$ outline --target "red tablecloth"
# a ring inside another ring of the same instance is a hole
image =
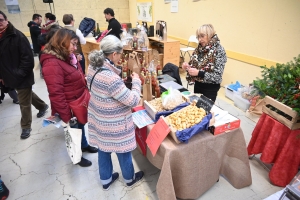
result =
[[[300,165],[300,129],[292,131],[284,125],[268,115],[263,113],[254,130],[252,134],[251,140],[247,148],[249,155],[262,153],[260,160],[266,163],[274,163],[274,164],[269,174],[270,181],[274,184],[279,186],[284,187],[288,184],[297,173]]]

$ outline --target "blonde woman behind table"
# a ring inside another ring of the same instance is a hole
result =
[[[141,171],[134,173],[131,151],[136,148],[136,142],[133,122],[132,117],[131,108],[137,106],[140,100],[141,84],[138,74],[132,73],[132,90],[128,90],[120,76],[121,71],[115,66],[120,59],[123,49],[121,41],[116,37],[112,35],[108,35],[101,41],[100,48],[102,50],[92,52],[89,56],[90,64],[87,77],[88,87],[91,88],[91,97],[89,105],[88,119],[89,135],[90,144],[94,146],[98,147],[98,158],[100,179],[104,190],[108,190],[112,184],[120,177],[117,172],[113,173],[113,167],[111,157],[112,152],[116,153],[118,158],[124,180],[128,187],[132,187],[142,179],[145,174]]]
[[[200,93],[204,95],[214,101],[216,100],[217,94],[220,88],[220,84],[222,81],[222,77],[227,59],[226,53],[223,47],[221,46],[220,41],[215,31],[213,26],[210,24],[205,24],[198,28],[196,32],[196,36],[199,42],[198,46],[192,54],[191,59],[189,63],[184,62],[182,65],[183,69],[187,70],[187,79],[189,83],[195,81],[194,93]]]

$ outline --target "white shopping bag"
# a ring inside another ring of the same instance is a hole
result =
[[[77,128],[71,128],[69,124],[68,124],[66,128],[64,130],[65,136],[65,140],[68,154],[70,157],[74,165],[81,161],[82,154],[81,147],[82,130]]]

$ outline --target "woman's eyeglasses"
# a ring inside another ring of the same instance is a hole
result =
[[[71,42],[71,43],[73,46],[74,47],[78,48],[77,47],[77,43]]]
[[[4,19],[0,19],[0,22],[4,22],[6,20]]]

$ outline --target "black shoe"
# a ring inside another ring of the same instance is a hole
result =
[[[143,178],[144,176],[144,172],[142,171],[138,171],[140,172],[135,173],[135,178],[132,182],[125,184],[128,186],[126,187],[131,187],[131,188],[135,186],[136,184],[136,183],[140,182]]]
[[[3,92],[0,97],[0,100],[4,100],[5,94]]]
[[[29,137],[30,135],[30,133],[32,129],[31,128],[29,129],[22,129],[21,138],[21,139],[25,139]]]
[[[103,190],[107,190],[105,191],[109,190],[110,186],[117,180],[118,180],[119,176],[119,173],[115,172],[117,173],[113,173],[112,176],[112,181],[109,183],[105,185],[103,185]]]
[[[46,112],[49,107],[47,104],[44,108],[45,109],[39,110],[39,112],[37,114],[37,118],[40,118],[44,116]]]
[[[15,104],[19,104],[19,103],[18,99],[17,101],[13,100],[14,105]]]
[[[9,191],[7,187],[6,187],[4,183],[0,178],[0,200],[4,200],[8,198],[7,197],[9,196]],[[1,175],[0,177],[1,179]]]
[[[82,157],[80,162],[78,163],[77,164],[82,167],[88,167],[92,165],[92,162]]]
[[[89,144],[87,147],[81,149],[83,153],[84,152],[88,151],[90,153],[97,153],[98,152],[98,148],[90,146]]]

